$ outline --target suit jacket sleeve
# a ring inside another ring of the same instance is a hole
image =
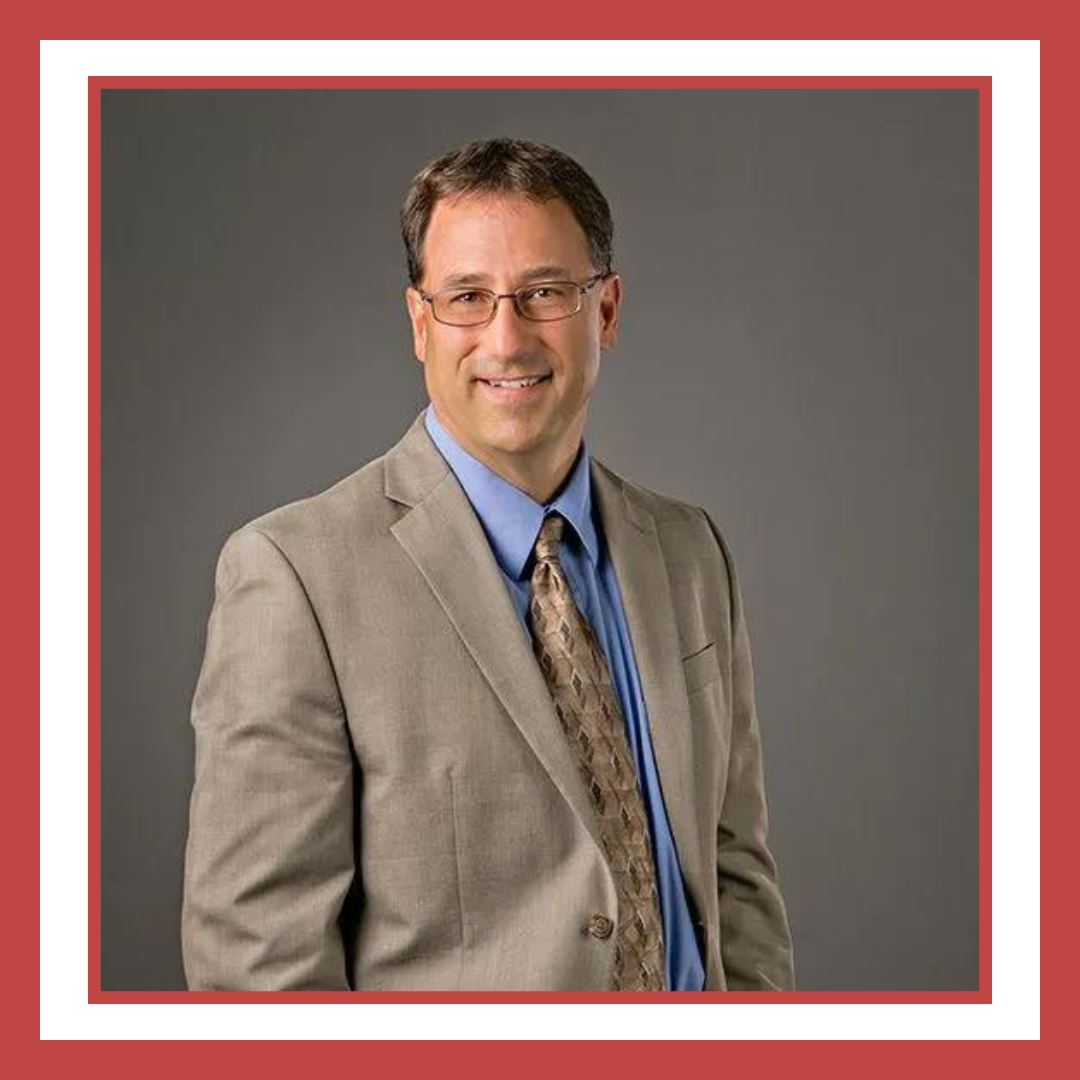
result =
[[[717,865],[723,966],[729,990],[794,990],[793,950],[785,907],[779,888],[775,863],[767,845],[768,826],[760,732],[756,712],[751,652],[739,586],[730,552],[713,520],[703,511],[726,563],[731,607],[731,696],[732,732],[726,788],[717,829]]]
[[[291,564],[269,536],[248,526],[229,537],[218,558],[215,601],[208,624],[206,650],[190,713],[195,735],[195,765],[185,869],[182,933],[185,972],[190,990],[349,990],[345,954],[336,919],[353,877],[352,759],[340,696],[322,633],[304,588]]]

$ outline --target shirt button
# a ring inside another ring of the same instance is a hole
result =
[[[608,917],[600,913],[593,913],[589,919],[587,929],[589,934],[598,939],[605,939],[610,936],[614,928],[614,922]]]

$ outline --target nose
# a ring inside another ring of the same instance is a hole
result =
[[[533,324],[523,318],[517,311],[512,297],[503,297],[499,301],[494,318],[484,329],[484,343],[488,351],[495,357],[504,361],[513,361],[529,349],[534,333],[532,328]]]

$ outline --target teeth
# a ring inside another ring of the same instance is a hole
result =
[[[490,385],[498,387],[513,387],[517,388],[535,385],[544,377],[537,377],[528,379],[498,381],[490,380],[486,380]]]

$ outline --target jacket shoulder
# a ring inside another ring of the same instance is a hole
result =
[[[386,530],[392,522],[389,511],[392,504],[384,497],[385,477],[385,455],[381,455],[319,492],[294,500],[263,513],[239,526],[232,535],[262,534],[285,553],[305,548],[313,543],[322,544],[339,540],[354,540]]]
[[[596,467],[608,481],[621,491],[632,510],[644,510],[654,519],[658,527],[686,526],[699,531],[706,527],[706,515],[702,508],[689,502],[655,491],[620,474],[595,458]]]
[[[730,585],[735,574],[731,551],[719,527],[706,509],[693,503],[656,491],[620,475],[609,467],[593,459],[604,480],[621,491],[633,515],[645,510],[655,524],[660,541],[670,556],[685,561],[699,559],[723,572]]]

